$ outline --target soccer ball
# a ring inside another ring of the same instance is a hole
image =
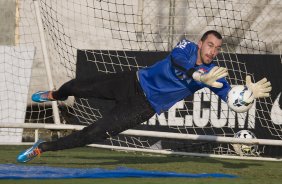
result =
[[[251,90],[246,86],[241,85],[237,85],[233,87],[232,87],[227,96],[227,103],[229,107],[230,108],[234,111],[238,113],[242,113],[248,111],[252,106],[254,102],[254,96]]]
[[[232,144],[233,147],[236,153],[240,155],[257,155],[258,145],[254,145],[238,144]],[[238,132],[233,136],[236,138],[241,138],[252,139],[256,139],[256,137],[254,133],[248,130],[242,130]]]

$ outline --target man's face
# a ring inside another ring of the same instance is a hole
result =
[[[222,39],[219,39],[212,34],[210,34],[206,37],[208,38],[204,41],[199,41],[198,45],[199,49],[200,58],[203,64],[207,64],[211,63],[214,58],[215,57],[217,56],[221,49],[222,41]]]

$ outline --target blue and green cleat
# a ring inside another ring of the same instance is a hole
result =
[[[38,145],[44,142],[45,141],[39,140],[32,146],[32,147],[20,153],[17,158],[17,161],[21,163],[25,163],[30,161],[34,159],[34,158],[38,156],[42,153],[40,149],[39,150]]]
[[[50,99],[49,96],[50,91],[39,91],[35,93],[32,95],[32,101],[40,103],[43,102],[54,101],[54,99]]]

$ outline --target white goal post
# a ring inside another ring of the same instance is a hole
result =
[[[35,140],[40,137],[37,129],[52,130],[79,130],[101,118],[108,107],[111,107],[112,102],[70,97],[67,101],[37,104],[32,102],[30,98],[33,93],[40,90],[56,89],[65,82],[76,77],[94,76],[101,72],[106,74],[139,69],[150,65],[166,56],[177,43],[184,38],[196,42],[205,31],[213,29],[218,31],[222,34],[224,44],[221,52],[215,59],[215,63],[228,69],[228,82],[233,85],[241,85],[245,83],[245,77],[248,73],[255,81],[265,76],[271,81],[273,88],[271,97],[257,100],[252,108],[246,113],[235,113],[209,89],[205,88],[177,103],[169,111],[153,117],[148,121],[132,130],[128,130],[115,137],[110,138],[102,144],[92,144],[97,147],[161,153],[178,153],[189,155],[209,156],[213,155],[231,158],[244,158],[265,159],[265,157],[280,158],[282,154],[282,110],[281,89],[279,79],[282,60],[282,29],[281,18],[277,15],[282,7],[282,3],[275,1],[263,2],[256,0],[249,2],[238,0],[233,1],[217,0],[119,0],[111,1],[107,0],[97,1],[82,0],[76,1],[52,0],[15,0],[15,20],[14,38],[0,49],[1,69],[10,67],[11,60],[16,60],[18,64],[13,64],[10,70],[0,70],[0,75],[4,76],[0,86],[1,95],[0,122],[0,136],[10,140],[3,144],[27,144],[25,133],[32,129],[36,130]],[[266,65],[274,69],[268,69]],[[241,135],[242,130],[246,132]]]

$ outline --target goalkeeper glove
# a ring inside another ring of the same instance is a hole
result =
[[[204,74],[198,71],[194,72],[192,76],[194,80],[201,82],[209,86],[217,88],[222,88],[223,86],[223,84],[219,82],[216,81],[219,79],[225,77],[228,75],[227,69],[222,67],[215,66],[206,74]]]
[[[270,92],[272,89],[271,83],[265,78],[262,79],[256,83],[252,83],[251,78],[248,74],[246,77],[246,85],[253,93],[255,98],[269,97],[270,96]]]

